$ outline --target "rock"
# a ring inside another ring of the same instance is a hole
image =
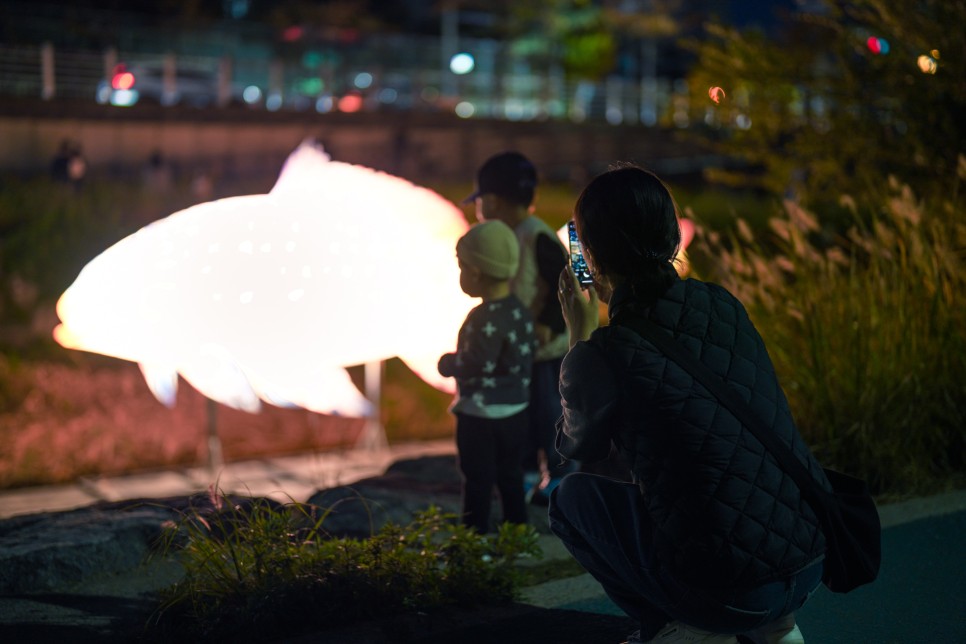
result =
[[[191,513],[209,517],[217,513],[206,493],[191,496],[156,499],[138,499],[108,503],[100,503],[67,512],[41,513],[13,517],[0,522],[0,593],[32,593],[61,589],[92,578],[126,572],[142,564],[150,552],[158,546],[166,523],[174,522]],[[253,502],[252,498],[230,497],[226,501],[243,509]],[[269,499],[263,499],[267,504],[281,505]]]
[[[94,507],[61,513],[44,513],[9,519],[0,523],[0,593],[12,594],[60,589],[94,576],[134,568],[143,561],[151,545],[161,533],[161,525],[175,516],[173,511],[161,508],[141,506],[127,511],[118,511]]]
[[[387,468],[383,477],[375,478],[385,478],[396,476],[403,477],[412,481],[437,484],[444,486],[449,486],[449,491],[456,494],[460,493],[461,476],[458,469],[456,458],[452,455],[437,455],[400,460],[393,463]]]
[[[413,521],[417,512],[425,510],[434,505],[443,512],[458,515],[461,511],[461,478],[455,458],[451,455],[424,457],[398,461],[389,466],[384,475],[361,480],[353,484],[319,491],[311,496],[308,503],[330,512],[321,525],[330,535],[344,537],[365,538],[376,532],[389,522],[404,526]],[[546,507],[528,506],[530,511],[530,523],[540,532],[548,533]],[[499,499],[495,497],[491,512],[491,526],[495,530],[502,515]]]
[[[353,484],[317,491],[307,502],[328,513],[322,525],[323,529],[333,536],[363,538],[373,535],[389,521],[404,526],[412,521],[416,513],[435,505],[444,512],[458,514],[460,510],[460,478],[453,455],[409,459],[395,462],[388,467],[384,475],[361,480]]]

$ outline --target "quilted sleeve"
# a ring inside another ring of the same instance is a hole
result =
[[[556,449],[565,458],[591,463],[606,459],[610,454],[612,437],[617,428],[616,416],[620,389],[614,373],[597,347],[587,342],[578,342],[565,357],[562,365],[559,384],[562,401],[562,415],[557,424]]]

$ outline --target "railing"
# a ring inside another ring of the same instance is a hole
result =
[[[564,120],[686,127],[689,99],[686,85],[681,79],[653,78],[630,79],[614,76],[599,82],[569,80],[557,67],[539,70],[511,57],[503,44],[491,40],[460,40],[461,51],[473,52],[475,68],[461,75],[442,67],[439,40],[396,35],[368,45],[306,53],[298,60],[285,60],[264,55],[202,56],[165,52],[55,49],[52,45],[26,46],[0,46],[0,97],[30,97],[53,101],[67,99],[127,105],[136,110],[139,102],[192,105],[209,109],[232,103],[269,111],[452,111],[465,118],[490,118],[510,120]],[[120,69],[134,72],[137,96],[125,95],[116,78]]]

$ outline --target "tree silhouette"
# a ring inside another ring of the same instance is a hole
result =
[[[847,193],[859,197],[880,192],[891,174],[911,185],[917,194],[956,194],[963,170],[962,154],[966,131],[966,85],[964,73],[966,2],[942,0],[826,0],[823,11],[797,15],[776,38],[714,24],[707,26],[706,38],[687,43],[699,56],[689,78],[695,97],[715,86],[723,87],[727,98],[716,104],[707,98],[692,103],[692,118],[705,123],[721,153],[745,162],[753,171],[711,170],[708,177],[724,183],[758,186],[774,194],[793,194],[813,203]]]

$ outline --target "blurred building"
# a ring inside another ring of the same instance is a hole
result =
[[[691,92],[685,81],[692,57],[678,45],[678,37],[696,34],[708,17],[769,28],[780,11],[792,11],[802,0],[727,2],[712,0],[604,0],[573,3],[564,11],[559,3],[493,3],[468,0],[433,3],[409,0],[304,3],[273,0],[223,0],[219,3],[183,3],[107,0],[6,0],[0,9],[0,96],[89,101],[133,108],[146,103],[208,108],[236,106],[273,111],[445,111],[466,118],[591,121],[685,128]]]

